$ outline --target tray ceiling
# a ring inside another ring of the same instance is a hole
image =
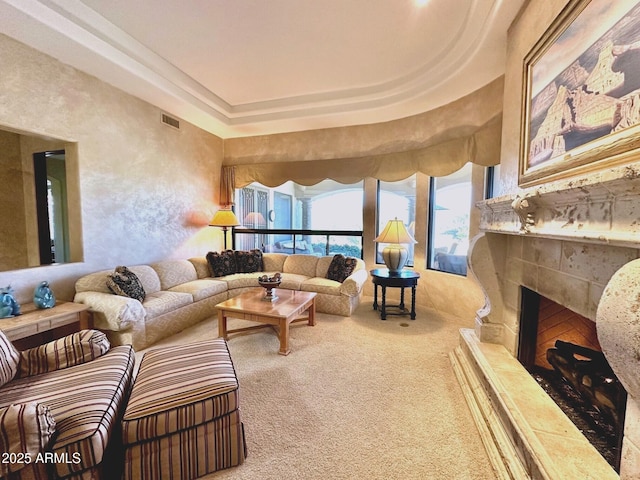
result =
[[[441,106],[471,92],[503,74],[506,51],[506,30],[525,0],[182,0],[178,2],[150,0],[0,0],[0,31],[146,101],[223,138],[382,122],[417,114]]]

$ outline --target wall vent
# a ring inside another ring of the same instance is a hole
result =
[[[179,120],[168,115],[164,113],[161,114],[161,119],[162,123],[178,130],[180,129],[180,122]]]

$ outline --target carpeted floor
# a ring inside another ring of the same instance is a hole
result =
[[[208,479],[248,479],[252,480],[287,479],[448,479],[496,479],[447,356],[458,343],[458,328],[471,327],[471,323],[427,309],[418,309],[418,318],[413,322],[407,317],[390,317],[383,322],[371,307],[371,299],[366,299],[351,318],[319,314],[315,328],[299,323],[291,327],[290,356],[278,355],[278,338],[271,329],[230,337],[229,346],[240,383],[241,407],[249,455],[243,465],[204,477]],[[209,319],[157,345],[194,341],[217,336],[217,319]],[[246,322],[229,319],[230,328]]]

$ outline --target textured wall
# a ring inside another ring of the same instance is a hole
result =
[[[219,248],[222,238],[220,232],[205,225],[216,209],[222,150],[222,139],[183,122],[180,132],[161,124],[159,109],[0,34],[0,63],[5,66],[0,77],[0,125],[75,142],[78,146],[80,194],[84,262],[0,273],[0,287],[11,283],[21,301],[28,301],[38,281],[49,280],[58,298],[71,299],[75,279],[85,273],[119,264],[145,263],[169,257],[177,258],[204,254],[210,249]]]
[[[501,150],[501,166],[500,179],[496,195],[502,195],[519,191],[518,184],[518,165],[520,142],[520,130],[522,111],[524,58],[539,40],[568,2],[567,0],[530,0],[524,8],[509,30],[507,46],[507,62],[505,74],[504,93],[503,128]]]
[[[0,270],[6,270],[28,265],[24,199],[22,187],[22,170],[20,154],[20,137],[16,134],[0,130],[0,205],[2,205],[2,218],[3,226],[0,230]],[[15,189],[8,188],[15,185]]]

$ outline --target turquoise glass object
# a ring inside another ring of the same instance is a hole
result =
[[[0,288],[0,318],[8,318],[13,317],[20,314],[20,306],[13,296],[13,290],[10,285],[4,288]]]
[[[55,296],[49,286],[49,284],[47,281],[43,281],[35,288],[34,293],[34,303],[38,309],[43,309],[52,308],[56,302]]]

